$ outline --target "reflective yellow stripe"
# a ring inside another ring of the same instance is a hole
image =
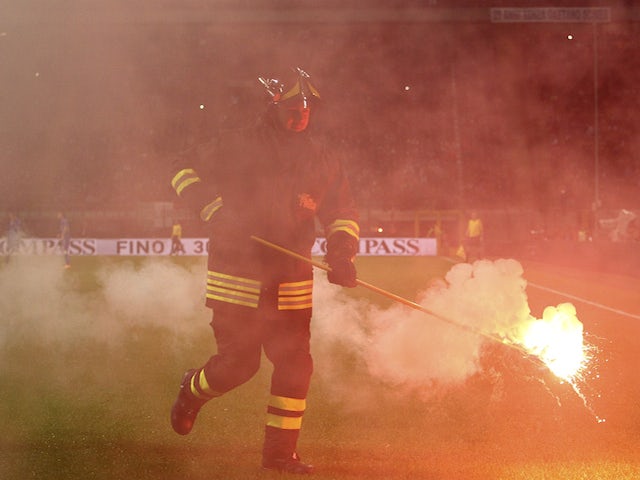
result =
[[[191,378],[190,387],[191,392],[196,398],[206,400],[222,395],[220,393],[215,391],[211,389],[205,375],[203,368],[198,374],[196,374]],[[200,393],[202,390],[205,394]]]
[[[359,239],[359,235],[360,231],[358,223],[354,221],[350,220],[344,220],[338,219],[328,226],[327,231],[327,237],[329,237],[333,234],[339,231],[342,231],[352,236],[357,240]]]
[[[283,94],[279,101],[283,101],[294,96],[299,93],[300,93],[300,81],[298,80],[292,88],[287,92]]]
[[[191,169],[183,169],[176,173],[172,179],[171,182],[172,187],[175,189],[181,179],[186,175],[191,173],[195,173],[195,171]]]
[[[206,297],[210,299],[245,306],[254,308],[258,308],[259,295],[252,294],[215,287],[207,286],[207,290]]]
[[[206,205],[200,212],[200,216],[203,221],[209,221],[213,215],[218,209],[222,207],[223,204],[221,195],[212,202]]]
[[[278,310],[298,310],[312,308],[312,300],[313,280],[304,280],[306,281],[283,283],[279,285],[278,296]]]
[[[307,80],[307,85],[309,88],[312,94],[317,97],[320,98],[320,95],[317,89],[308,81]]]
[[[284,410],[298,412],[303,412],[306,408],[306,399],[301,399],[286,397],[281,396],[271,395],[269,403],[269,406]]]
[[[261,282],[256,280],[242,277],[234,276],[213,271],[208,271],[208,277],[207,281],[208,285],[212,285],[230,288],[241,291],[256,293],[260,293]]]
[[[261,283],[255,280],[242,277],[234,276],[213,271],[208,271],[206,298],[210,299],[253,308],[257,308],[259,302]]]
[[[281,283],[279,286],[279,295],[294,295],[310,293],[312,292],[313,284],[313,280],[304,280],[306,281],[295,282]]]
[[[269,426],[285,430],[300,430],[302,423],[302,417],[285,417],[269,413],[268,412],[267,417],[266,425]]]
[[[305,309],[312,308],[312,295],[307,295],[307,296],[295,298],[296,299],[279,298],[278,306],[278,310],[300,310]]]
[[[225,296],[217,295],[213,293],[207,293],[205,298],[213,300],[220,301],[232,304],[244,306],[252,308],[257,308],[258,304],[257,302],[246,302],[239,299],[236,299]]]
[[[201,390],[212,397],[219,396],[220,396],[220,393],[213,390],[208,383],[208,382],[205,375],[204,369],[203,368],[198,376],[198,378],[199,386]]]
[[[193,395],[197,398],[201,399],[205,398],[199,392],[196,386],[195,381],[197,375],[193,375],[190,382],[190,390]]]
[[[176,174],[173,178],[171,182],[172,186],[178,195],[181,195],[182,191],[188,186],[201,181],[195,170],[191,169],[183,169]]]
[[[299,79],[292,88],[288,91],[283,94],[279,100],[279,101],[283,101],[296,95],[301,92],[301,85]],[[318,91],[308,80],[304,80],[306,85],[310,91],[313,96],[320,98],[320,95]]]

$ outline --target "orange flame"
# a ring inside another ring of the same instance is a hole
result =
[[[591,389],[584,390],[586,378],[589,373],[591,361],[595,347],[584,342],[583,326],[576,316],[576,309],[572,303],[563,303],[556,307],[550,306],[546,307],[541,320],[532,317],[519,328],[515,338],[510,338],[513,342],[518,344],[530,354],[539,358],[555,376],[568,383],[582,400],[585,406],[594,416],[598,423],[604,423],[606,419],[599,416],[591,405],[587,394]]]
[[[586,348],[583,339],[583,326],[576,316],[576,308],[570,303],[563,303],[556,307],[550,306],[546,307],[541,320],[533,318],[521,327],[514,341],[524,347],[529,353],[538,357],[549,369],[553,374],[562,379],[571,382],[578,376],[587,363]]]

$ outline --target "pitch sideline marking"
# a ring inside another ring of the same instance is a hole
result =
[[[574,300],[597,307],[598,308],[639,320],[640,320],[640,315],[636,315],[628,312],[613,308],[600,303],[595,302],[579,297],[557,290],[530,282],[527,282],[527,285],[546,291],[561,295]]]
[[[600,303],[595,302],[579,297],[564,292],[540,285],[527,281],[527,285],[546,291],[550,292],[587,304],[594,306],[601,309],[605,310],[631,318],[638,320],[640,320],[640,315],[633,314],[628,312],[610,307]],[[445,258],[452,263],[458,263],[455,259],[448,257]]]

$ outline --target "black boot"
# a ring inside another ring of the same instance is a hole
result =
[[[180,385],[180,390],[176,400],[171,409],[171,425],[175,432],[181,435],[185,435],[189,434],[193,427],[195,420],[200,409],[206,401],[194,397],[190,390],[190,383],[193,375],[198,371],[194,369],[186,372],[184,375]]]
[[[311,474],[314,468],[312,465],[303,463],[295,452],[290,457],[280,458],[263,458],[262,466],[266,469],[295,474]]]
[[[288,430],[277,428],[270,426],[265,426],[265,439],[263,447],[262,464],[263,468],[282,472],[298,474],[310,474],[313,470],[313,466],[302,462],[296,452],[296,447],[298,438],[300,431],[296,429]]]

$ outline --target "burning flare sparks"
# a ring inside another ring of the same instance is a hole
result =
[[[570,303],[563,303],[556,307],[550,306],[546,307],[540,320],[533,317],[519,326],[515,335],[511,336],[510,341],[522,348],[528,353],[540,359],[555,376],[568,383],[582,400],[585,406],[594,416],[599,424],[607,421],[595,413],[584,391],[586,377],[590,375],[589,364],[592,359],[593,347],[584,343],[583,325],[577,317],[574,305]]]
[[[550,306],[544,309],[541,319],[532,318],[519,328],[516,336],[511,338],[512,342],[517,344],[530,354],[539,358],[554,375],[569,384],[580,398],[589,412],[594,416],[598,423],[604,423],[606,419],[596,414],[585,390],[587,377],[599,377],[590,366],[595,347],[584,343],[584,333],[582,324],[576,315],[576,308],[570,303],[563,303],[555,307]],[[587,393],[593,389],[586,389]]]
[[[576,308],[570,303],[563,303],[556,307],[550,306],[546,307],[543,313],[542,319],[533,319],[521,327],[517,341],[521,345],[531,354],[537,356],[549,369],[555,375],[561,379],[571,382],[587,364],[586,348],[583,339],[583,326],[576,316]]]

